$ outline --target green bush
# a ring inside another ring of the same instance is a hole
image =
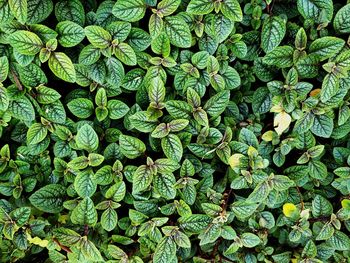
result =
[[[350,262],[350,111],[349,104],[350,75],[350,1],[314,0],[73,0],[0,0],[0,212],[0,262],[70,262],[173,263],[182,262],[197,263],[262,262],[295,263]]]

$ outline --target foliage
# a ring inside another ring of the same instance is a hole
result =
[[[350,122],[349,94],[350,82],[350,1],[322,0],[86,0],[0,0],[0,262],[85,262],[162,263],[191,262],[195,263],[226,262],[348,262],[350,258]]]

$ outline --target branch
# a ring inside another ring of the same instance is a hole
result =
[[[89,232],[89,228],[88,225],[84,225],[84,235],[87,236]]]
[[[18,78],[18,77],[13,70],[11,70],[11,74],[15,82],[15,84],[20,91],[24,90],[23,89],[23,87]]]
[[[53,237],[53,241],[57,244],[58,244],[61,249],[68,253],[71,253],[73,251],[69,250],[71,249],[59,243],[59,241],[54,238]]]
[[[304,204],[302,195],[298,186],[296,186],[297,191],[300,199],[301,207],[302,209],[300,210],[304,210]]]

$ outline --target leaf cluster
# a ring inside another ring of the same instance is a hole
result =
[[[176,0],[0,0],[0,262],[144,263],[279,262],[321,263],[326,262],[348,262],[350,258],[350,20],[350,1],[324,0]]]

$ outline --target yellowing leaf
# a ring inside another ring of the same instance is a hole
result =
[[[348,199],[343,199],[341,202],[342,207],[345,209],[350,210],[350,200]]]
[[[283,111],[281,112],[275,116],[274,121],[275,131],[280,135],[288,128],[291,122],[291,116],[287,113]]]
[[[283,214],[287,217],[293,217],[295,215],[298,210],[298,209],[294,204],[290,203],[287,203],[283,205]]]
[[[321,91],[321,89],[315,89],[311,91],[309,95],[312,97],[314,97],[318,95]]]
[[[27,239],[29,242],[29,243],[40,246],[41,247],[47,247],[49,242],[49,241],[44,239],[44,240],[38,237],[36,237],[32,238],[27,232]]]
[[[249,146],[247,153],[249,157],[255,157],[259,154],[258,153],[257,149],[252,146]]]
[[[58,218],[58,222],[65,224],[69,218],[69,215],[60,215]]]
[[[232,169],[237,168],[239,166],[240,162],[240,158],[243,157],[244,157],[244,155],[237,153],[235,154],[234,154],[230,157],[228,162]]]
[[[273,136],[274,132],[271,130],[266,132],[262,135],[262,140],[266,141],[264,142],[269,142],[273,140]]]
[[[283,111],[283,110],[282,106],[278,104],[279,105],[272,106],[270,110],[270,112],[279,113]]]

